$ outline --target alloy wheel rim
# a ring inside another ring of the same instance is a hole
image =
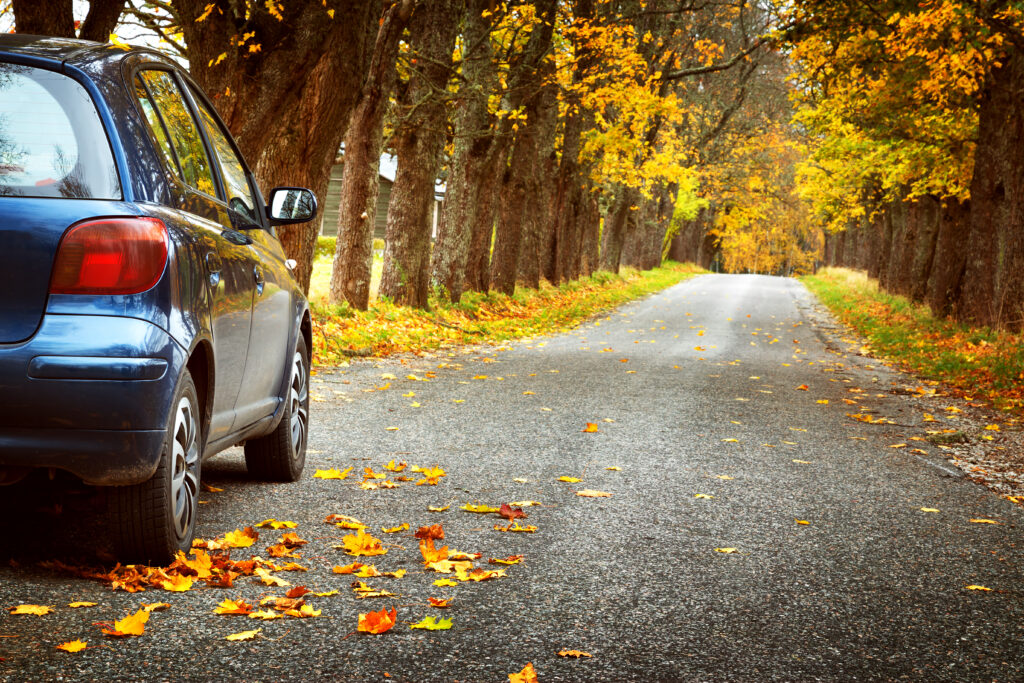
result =
[[[172,440],[172,462],[171,495],[175,533],[179,541],[187,537],[194,520],[198,486],[198,466],[199,460],[196,418],[193,405],[187,396],[182,396],[176,408]]]
[[[296,352],[294,357],[292,374],[289,395],[291,423],[290,423],[293,452],[297,458],[300,454],[305,440],[308,427],[308,386],[304,360],[301,354]]]

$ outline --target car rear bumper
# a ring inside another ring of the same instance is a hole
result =
[[[0,346],[0,466],[55,467],[69,471],[92,484],[133,484],[151,478],[160,460],[174,388],[186,360],[185,352],[163,329],[144,320],[112,316],[47,314],[35,335],[28,342]]]

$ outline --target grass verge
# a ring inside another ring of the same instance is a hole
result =
[[[402,352],[416,352],[464,344],[493,343],[563,331],[601,311],[666,288],[704,271],[693,265],[670,262],[659,268],[642,272],[626,269],[619,276],[600,271],[587,278],[555,287],[544,283],[539,290],[517,289],[513,297],[497,293],[466,293],[459,304],[444,303],[432,296],[430,312],[396,305],[385,299],[376,300],[367,311],[357,311],[345,305],[331,306],[324,303],[322,297],[311,296],[314,327],[314,360],[321,365],[343,364],[350,356],[382,356]]]
[[[973,328],[948,319],[933,316],[927,306],[912,303],[904,297],[887,294],[863,273],[846,269],[828,268],[801,279],[839,319],[868,339],[873,352],[924,378],[943,382],[968,397],[983,398],[1002,410],[1020,410],[1024,405],[1024,339],[1021,335],[984,328]]]

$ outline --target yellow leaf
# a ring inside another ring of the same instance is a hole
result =
[[[345,479],[353,468],[352,465],[344,470],[339,470],[335,468],[324,470],[317,469],[313,476],[314,478],[327,479],[339,479],[337,480]]]
[[[519,673],[508,673],[509,683],[538,683],[537,673],[532,663],[528,663]]]
[[[921,507],[920,510],[923,512],[933,513],[937,513],[941,511],[940,510],[936,508]]]
[[[590,433],[594,433],[599,431],[598,426],[596,423],[587,422],[585,427],[580,431]]]
[[[983,591],[990,591],[993,589],[980,585],[969,585],[964,588],[968,590]]]
[[[610,493],[597,490],[588,489],[584,489],[576,492],[576,496],[587,497],[612,497],[612,494]]]
[[[380,540],[368,534],[365,534],[361,528],[356,534],[349,534],[343,537],[343,543],[347,554],[354,556],[370,556],[383,555],[387,553],[387,549],[383,548]]]
[[[578,478],[567,476],[562,476],[558,478],[558,481],[569,483],[578,483],[582,481],[580,478]]]
[[[714,548],[715,552],[727,554],[733,554],[739,551],[735,548],[727,547],[725,548]]]
[[[48,614],[53,611],[54,607],[28,604],[24,604],[11,608],[10,609],[10,615],[33,615],[40,616]]]
[[[395,527],[387,528],[382,528],[383,533],[397,533],[409,529],[410,525],[408,523],[404,523]]]
[[[256,628],[258,629],[231,634],[225,637],[226,640],[233,641],[253,640],[262,629]]]
[[[72,641],[68,641],[56,646],[56,648],[70,653],[74,653],[86,648],[88,644],[84,641],[80,640],[76,640]]]
[[[446,587],[450,587],[459,585],[458,582],[445,578],[447,579],[439,579],[434,581],[433,585],[437,586]]]
[[[809,521],[805,520],[795,519],[795,522],[799,525],[809,525],[810,523]]]
[[[801,460],[797,459],[793,459],[792,461],[793,463],[802,464],[814,464],[810,461]]]
[[[69,608],[80,608],[96,606],[98,604],[94,602],[82,601],[78,601],[67,604]]]
[[[695,498],[702,499],[713,499],[714,497],[713,495],[698,493],[699,494],[695,494]]]
[[[983,518],[973,518],[968,521],[972,523],[991,524],[999,524],[1001,523],[994,520]]]
[[[139,611],[120,620],[114,622],[113,629],[103,628],[102,632],[107,635],[118,637],[135,636],[141,636],[144,632],[144,627],[150,616],[150,612],[144,609],[140,609]]]
[[[254,619],[267,620],[280,619],[285,617],[284,613],[265,610],[261,610],[250,613],[249,617]]]
[[[443,512],[449,509],[450,505],[444,506],[428,506],[428,511],[433,512]]]
[[[260,567],[255,569],[254,573],[264,585],[282,587],[291,585],[289,582],[276,576],[271,575],[266,569]]]
[[[738,439],[734,438],[725,438],[727,439],[722,439],[723,442],[730,443],[738,443]]]
[[[607,467],[604,469],[611,471],[621,471],[621,468],[617,466],[609,466],[611,467]]]
[[[173,592],[184,592],[191,589],[193,582],[191,577],[179,575],[174,575],[160,582],[161,587],[165,590]]]
[[[335,10],[333,8],[327,10],[327,15],[328,13],[329,18],[333,20],[335,14]]]
[[[732,480],[735,478],[734,477],[727,475],[717,475],[716,478],[723,480]]]
[[[576,650],[570,650],[564,649],[556,653],[562,657],[576,657],[574,658],[587,657],[589,658],[593,656],[587,652]]]
[[[490,506],[483,504],[469,504],[467,503],[460,507],[460,509],[469,512],[482,514],[498,512],[499,508]]]
[[[994,431],[1000,431],[1000,426],[997,424],[989,424],[984,428],[985,430]]]

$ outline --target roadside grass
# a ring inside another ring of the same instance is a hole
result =
[[[431,295],[429,312],[397,305],[384,298],[372,301],[368,311],[357,311],[345,304],[332,306],[327,303],[330,261],[318,259],[314,267],[310,296],[314,329],[314,361],[321,365],[341,365],[351,356],[382,356],[403,352],[418,352],[469,344],[491,344],[563,331],[602,311],[666,288],[705,271],[693,265],[669,262],[658,268],[642,272],[625,268],[619,276],[600,271],[582,280],[555,286],[545,283],[537,290],[518,288],[512,297],[494,292],[487,293],[467,292],[459,304],[446,303]]]
[[[1024,404],[1024,336],[1003,331],[970,327],[948,319],[934,317],[927,306],[912,303],[904,297],[885,293],[862,272],[839,268],[827,268],[801,279],[837,317],[867,339],[873,352],[926,379],[939,381],[956,389],[965,396],[986,399],[999,409],[1020,411]]]

